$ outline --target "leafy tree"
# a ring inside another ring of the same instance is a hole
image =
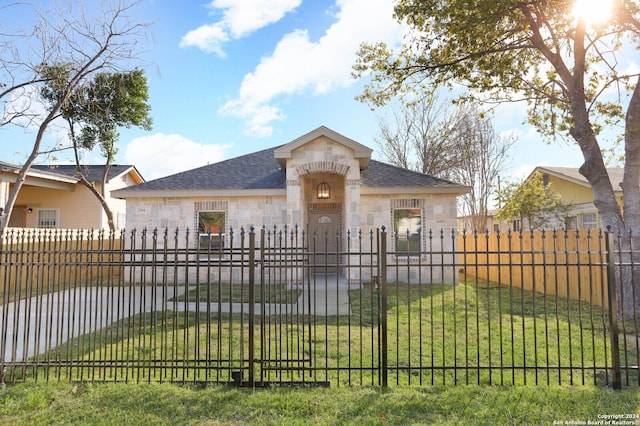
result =
[[[605,224],[621,230],[640,230],[640,110],[640,90],[637,86],[638,72],[616,69],[616,56],[625,45],[637,41],[640,34],[639,10],[637,1],[614,1],[612,19],[597,27],[571,15],[572,1],[456,0],[443,1],[401,0],[395,6],[395,18],[408,24],[413,31],[397,55],[382,44],[362,45],[355,68],[357,77],[370,71],[373,79],[360,98],[380,106],[394,96],[412,90],[422,91],[425,85],[448,86],[459,83],[493,101],[527,100],[530,104],[529,119],[544,135],[570,135],[581,148],[585,160],[580,170],[592,186],[596,205]],[[618,204],[606,169],[598,139],[605,126],[623,119],[626,104],[624,202],[624,218]],[[607,97],[613,91],[620,94],[620,98]]]
[[[562,223],[567,213],[567,206],[562,204],[560,195],[553,191],[550,184],[545,185],[541,172],[535,172],[532,176],[519,183],[513,182],[507,183],[505,187],[496,191],[496,195],[500,208],[495,216],[498,219],[508,221],[518,219],[523,226],[526,221],[531,229],[541,229],[553,224]]]
[[[2,19],[2,14],[14,12],[15,7],[26,8],[20,12],[28,15],[27,9],[32,9],[37,16],[37,21],[30,31],[15,29],[0,31],[0,99],[3,109],[0,121],[0,126],[13,125],[37,128],[31,152],[17,175],[4,207],[4,213],[0,218],[0,235],[4,231],[19,192],[33,163],[41,152],[43,139],[51,123],[61,116],[61,111],[80,87],[86,86],[99,72],[119,72],[123,64],[130,65],[134,59],[138,39],[146,30],[146,25],[130,21],[129,12],[138,2],[127,3],[119,2],[113,4],[101,3],[102,9],[92,18],[76,3],[69,7],[39,13],[27,3],[18,2],[0,7],[0,20],[5,28],[10,23],[15,26],[20,24],[13,17]],[[34,105],[40,102],[39,95],[45,84],[60,94],[44,113]]]
[[[78,88],[61,109],[61,116],[68,124],[70,137],[73,147],[78,175],[81,181],[97,198],[105,211],[110,229],[115,230],[113,214],[106,200],[105,188],[109,169],[115,158],[117,152],[116,143],[119,135],[116,128],[138,126],[150,131],[152,122],[149,113],[147,80],[143,70],[137,69],[133,71],[117,73],[98,73],[93,80]],[[98,145],[105,159],[105,166],[102,178],[101,190],[99,192],[89,179],[81,162],[81,150],[92,150]],[[51,79],[42,90],[43,97],[52,105],[56,105],[62,95],[59,86]]]
[[[632,67],[623,69],[622,54],[637,46],[640,34],[640,8],[638,0],[611,0],[610,17],[596,24],[572,13],[573,0],[399,0],[395,6],[395,18],[409,27],[410,31],[399,51],[394,52],[382,43],[362,45],[354,69],[355,77],[370,74],[371,78],[360,99],[381,106],[394,96],[413,91],[421,92],[428,86],[467,87],[471,96],[481,95],[484,100],[496,102],[524,100],[529,103],[528,119],[542,134],[552,138],[563,137],[574,140],[581,150],[584,160],[580,170],[591,186],[602,223],[619,232],[632,232],[640,244],[640,73]],[[612,141],[607,141],[603,129],[614,131],[619,123],[625,128],[619,134],[624,146],[623,206],[617,203],[602,153]],[[627,312],[640,312],[640,289],[624,301]],[[631,271],[625,269],[622,274],[626,295],[632,294]]]

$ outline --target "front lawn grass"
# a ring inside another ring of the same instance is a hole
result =
[[[262,361],[254,364],[260,381],[318,381],[351,386],[375,385],[380,383],[381,344],[379,319],[380,293],[374,286],[366,285],[350,292],[351,314],[328,317],[311,317],[285,309],[276,316],[257,317],[252,330],[246,310],[233,312],[193,311],[158,311],[126,318],[94,333],[80,336],[40,357],[38,375],[43,379],[65,378],[76,381],[143,381],[229,382],[233,371],[243,370],[246,381],[250,329],[254,334],[254,355]],[[508,385],[611,385],[611,352],[606,311],[585,302],[569,301],[509,287],[503,287],[475,281],[456,285],[389,285],[387,315],[389,384],[416,386],[487,384]],[[6,372],[6,382],[33,377],[33,367],[18,367]],[[638,346],[629,344],[621,353],[623,365],[637,366]],[[623,384],[638,386],[637,368],[623,370]],[[83,360],[85,367],[70,366],[65,360]],[[62,363],[61,367],[45,368],[49,360]]]
[[[226,387],[161,384],[88,384],[28,382],[0,387],[0,422],[7,425],[45,425],[68,424],[98,425],[387,425],[423,424],[428,425],[528,425],[583,424],[600,421],[606,415],[635,416],[640,414],[640,392],[636,390],[613,391],[598,387],[533,387],[472,386],[380,389],[367,387],[345,388],[294,388],[242,389]]]
[[[185,302],[224,303],[249,303],[249,288],[248,284],[211,283],[211,284],[202,284],[197,286],[189,285],[182,285],[189,288],[187,292],[169,301]],[[254,299],[255,303],[270,303],[287,304],[296,303],[302,291],[296,288],[291,288],[285,284],[271,284],[262,288],[258,284],[254,288]]]

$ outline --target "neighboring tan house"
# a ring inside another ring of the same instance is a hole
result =
[[[325,127],[320,127],[286,144],[118,190],[113,195],[127,200],[127,225],[129,229],[183,229],[198,230],[200,238],[192,238],[189,243],[195,248],[204,243],[209,248],[227,244],[219,236],[230,228],[267,227],[299,226],[309,235],[330,235],[329,246],[344,249],[347,234],[351,235],[350,250],[360,250],[356,236],[383,227],[389,232],[399,231],[398,250],[404,252],[408,262],[417,252],[429,250],[428,230],[449,232],[456,228],[456,197],[469,191],[467,187],[445,180],[394,166],[371,159],[372,149]],[[336,235],[341,235],[341,241],[335,241]]]
[[[600,218],[594,203],[594,196],[590,185],[585,177],[579,173],[578,168],[537,166],[527,178],[531,178],[537,171],[543,175],[543,183],[551,185],[552,190],[560,195],[563,204],[569,208],[563,223],[557,221],[549,223],[546,228],[567,229],[591,229],[601,227]],[[623,168],[607,168],[608,173],[618,202],[622,206],[622,192],[621,185],[623,177]],[[506,223],[493,218],[493,229],[502,231],[511,230],[528,230],[528,223],[521,224],[519,220]]]
[[[107,217],[100,203],[87,187],[83,185],[77,175],[75,165],[33,165],[30,170],[16,200],[8,225],[10,227],[47,228],[97,229],[101,228],[108,229]],[[114,190],[145,182],[134,166],[128,165],[112,165],[109,170],[106,189],[107,201],[113,213],[116,228],[124,228],[126,204],[123,200],[111,197],[110,193]],[[0,207],[5,205],[21,166],[0,162]],[[98,165],[83,166],[85,176],[100,190],[104,166]]]
[[[501,231],[501,225],[503,225],[499,220],[494,217],[498,210],[492,209],[487,211],[486,224],[486,228],[478,231],[481,232],[494,232]],[[460,232],[471,233],[476,231],[472,225],[472,220],[473,216],[458,216],[458,229]]]

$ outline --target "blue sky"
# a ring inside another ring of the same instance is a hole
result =
[[[353,98],[361,92],[364,82],[351,79],[351,67],[355,60],[355,52],[361,42],[384,41],[394,46],[401,41],[402,29],[392,18],[392,0],[347,0],[329,1],[307,0],[206,0],[199,1],[143,0],[135,9],[134,19],[152,24],[151,32],[140,48],[140,56],[147,73],[154,126],[152,131],[122,128],[117,163],[135,165],[147,180],[193,168],[288,142],[322,125],[326,126],[375,150],[379,119],[389,114],[389,108],[373,110]],[[525,105],[511,104],[498,109],[493,122],[497,132],[516,132],[518,136],[506,175],[522,175],[537,165],[580,166],[581,154],[575,147],[546,145],[531,127],[523,126]],[[21,164],[29,153],[35,133],[6,126],[0,129],[0,159]],[[25,21],[24,9],[15,9],[15,22]],[[53,132],[45,141],[51,146],[57,139]],[[57,162],[69,161],[70,156],[58,155]],[[38,162],[51,162],[46,157]]]

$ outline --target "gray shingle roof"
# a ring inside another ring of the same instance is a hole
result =
[[[280,147],[274,147],[216,163],[150,181],[124,189],[123,192],[156,190],[201,190],[234,189],[242,190],[251,189],[286,189],[286,172],[278,163],[274,156],[274,151]],[[406,187],[410,186],[451,187],[460,187],[456,183],[401,168],[375,160],[371,160],[366,168],[362,171],[361,178],[362,185],[366,187]]]
[[[77,177],[77,169],[75,164],[68,164],[66,165],[32,165],[31,168],[37,170],[73,177]],[[104,169],[104,165],[87,165],[82,167],[82,171],[89,181],[101,181]],[[112,165],[109,170],[107,178],[109,180],[121,174],[134,167],[131,165]]]
[[[444,187],[448,186],[457,187],[461,185],[456,183],[418,172],[409,170],[385,163],[374,160],[370,160],[368,167],[361,172],[361,181],[363,186],[368,187],[392,187],[415,186]]]
[[[221,189],[262,189],[285,188],[286,180],[286,173],[275,160],[273,151],[275,147],[242,156],[153,180],[129,188],[125,191],[150,190],[198,190]]]

